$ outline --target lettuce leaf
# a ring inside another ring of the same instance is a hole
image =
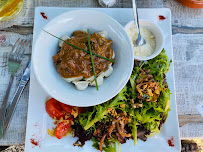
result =
[[[131,128],[131,132],[134,139],[134,146],[137,142],[137,137],[139,133],[139,128],[141,127],[149,133],[144,133],[144,136],[146,137],[152,136],[160,132],[160,127],[166,120],[168,116],[168,112],[170,111],[170,97],[171,93],[165,80],[165,73],[169,70],[170,62],[166,54],[164,48],[161,53],[156,57],[148,61],[142,62],[140,67],[134,67],[134,68],[128,83],[120,92],[117,96],[110,100],[100,105],[96,105],[89,110],[84,113],[80,114],[74,122],[79,124],[86,130],[87,130],[93,134],[98,127],[96,122],[110,122],[110,116],[108,112],[108,108],[112,108],[116,110],[125,111],[131,121],[128,122],[128,124]],[[160,83],[161,90],[160,94],[156,102],[152,102],[141,100],[137,98],[138,94],[136,87],[136,81],[139,77],[141,67],[144,71],[150,69],[149,74],[153,75],[155,81]],[[107,152],[112,152],[116,151],[116,142],[119,141],[115,138],[105,139],[103,149]],[[97,149],[99,149],[99,141],[92,135],[93,146]],[[134,109],[131,102],[132,98],[135,103],[141,103],[143,107],[136,108]],[[119,107],[124,104],[126,106]]]
[[[124,100],[128,100],[127,99],[125,95],[126,91],[127,91],[127,87],[125,86],[118,94],[116,97],[111,100],[108,101],[100,105],[97,105],[93,107],[93,111],[91,112],[87,112],[79,115],[79,121],[81,125],[82,125],[85,130],[87,130],[92,127],[99,121],[106,118],[108,114],[108,109],[111,108],[116,109],[114,108],[119,108],[119,105],[121,105],[125,103]]]

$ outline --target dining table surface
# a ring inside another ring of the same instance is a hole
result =
[[[194,9],[183,6],[175,0],[137,0],[137,4],[138,8],[168,8],[171,10],[172,22],[171,20],[172,28],[173,56],[172,62],[174,65],[175,91],[180,133],[181,139],[196,138],[203,138],[203,118],[201,114],[203,107],[197,110],[197,106],[203,102],[203,9]],[[13,20],[9,21],[0,22],[0,34],[4,35],[11,41],[15,42],[19,38],[30,40],[32,42],[34,19],[34,11],[37,6],[64,7],[79,7],[84,8],[101,7],[97,0],[62,0],[58,1],[54,0],[24,0],[24,7],[20,16]],[[0,141],[0,146],[24,144],[25,139],[27,116],[27,112],[29,97],[29,82],[24,90],[16,109],[16,111],[10,124],[6,134]],[[7,66],[7,61],[10,48],[6,47],[0,46],[0,105],[2,101],[9,82],[10,73]],[[18,84],[28,60],[32,54],[32,45],[30,45],[29,49],[25,52],[23,61],[20,69],[15,76],[14,83],[11,92],[11,98],[17,88]],[[114,8],[132,8],[132,0],[117,0],[113,7]]]

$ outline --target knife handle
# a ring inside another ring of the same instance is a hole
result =
[[[4,98],[2,105],[1,103],[0,114],[0,138],[2,138],[4,133],[4,124],[5,120],[6,110],[7,105],[10,92],[13,82],[14,78],[15,77],[11,75],[8,87],[6,93],[6,94]]]
[[[26,84],[26,82],[24,81],[20,81],[20,83],[15,93],[13,98],[12,99],[9,108],[8,106],[8,110],[6,114],[6,117],[4,125],[4,132],[5,132],[7,128],[12,117],[15,110],[15,108],[18,102],[24,88]]]

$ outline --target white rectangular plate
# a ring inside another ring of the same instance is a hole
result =
[[[61,152],[65,151],[78,152],[92,152],[97,151],[92,146],[92,141],[87,141],[83,148],[79,147],[74,147],[73,143],[78,139],[71,136],[65,137],[59,140],[57,138],[49,136],[46,130],[53,128],[53,121],[48,115],[45,110],[45,103],[50,97],[41,87],[36,78],[33,72],[31,72],[28,111],[27,124],[26,135],[25,148],[25,152]],[[149,138],[145,143],[139,139],[135,147],[132,140],[128,140],[126,144],[122,144],[121,148],[122,152],[176,152],[180,151],[180,140],[178,123],[177,116],[175,97],[174,84],[174,68],[172,63],[170,69],[167,75],[167,80],[170,89],[172,93],[170,105],[171,109],[168,118],[166,122],[163,126],[160,134]],[[65,12],[77,9],[91,9],[105,13],[110,16],[117,20],[120,24],[124,26],[128,22],[133,19],[133,14],[132,9],[128,8],[66,8],[44,7],[39,7],[35,9],[34,31],[33,40],[33,45],[37,37],[42,28],[52,19],[57,16]],[[171,17],[171,13],[169,9],[163,8],[161,9],[139,9],[139,15],[140,19],[145,19],[153,21],[159,24],[163,31],[165,35],[165,42],[166,42],[164,47],[169,58],[169,60],[173,58],[172,44]],[[170,147],[167,142],[167,140],[173,137],[174,139],[174,147]],[[47,21],[41,16],[40,12],[44,12],[48,19]],[[162,15],[167,19],[159,21],[159,15]],[[38,145],[31,144],[31,139],[38,143]]]

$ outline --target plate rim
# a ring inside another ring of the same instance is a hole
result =
[[[172,55],[172,59],[174,58],[173,53],[172,41],[172,37],[171,32],[172,34],[171,21],[171,12],[169,8],[138,8],[138,10],[151,10],[153,11],[159,9],[161,11],[167,11],[168,14],[169,12],[170,22],[170,29],[171,47]],[[175,106],[174,111],[173,111],[176,116],[175,120],[177,124],[178,125],[178,121],[177,106],[175,96],[176,96],[175,89],[175,85],[174,68],[174,62],[172,63],[173,65],[173,84],[171,84],[174,88],[173,95],[174,93],[174,101],[173,101]],[[66,11],[70,11],[67,9],[82,9],[79,7],[71,7],[67,8],[63,7],[42,7],[40,6],[35,8],[35,17],[37,11],[41,9],[48,9],[46,10],[53,9],[57,9],[64,8],[68,10]],[[26,131],[25,147],[25,151],[28,151],[32,149],[28,149],[29,145],[29,137],[31,136],[30,132]],[[177,146],[175,150],[180,151],[181,147],[180,141],[180,137],[179,126],[178,127],[177,125],[178,133],[177,137],[178,139],[178,148]],[[35,40],[37,35],[40,32],[36,31],[37,29],[37,27],[38,26],[34,25],[33,38],[33,44]],[[130,8],[109,8],[112,10],[119,10],[123,9],[129,11],[130,11]],[[87,9],[104,10],[107,8],[86,8]],[[29,113],[30,113],[29,111],[31,107],[29,106],[29,101],[28,103],[28,118],[31,117]],[[27,127],[25,128],[30,128],[31,126],[32,125],[28,124],[29,120],[27,118]],[[35,77],[32,72],[32,77],[35,78]],[[32,93],[29,93],[29,100],[30,102],[30,94]],[[33,85],[30,85],[30,89],[31,87]],[[39,13],[41,11],[37,12]],[[36,17],[35,19],[36,22]]]
[[[98,102],[95,104],[88,105],[86,104],[73,105],[71,106],[86,107],[93,106],[101,104],[106,102],[116,96],[123,88],[127,83],[130,77],[133,70],[134,64],[134,58],[132,44],[130,38],[129,38],[127,33],[122,25],[116,20],[112,17],[102,12],[97,11],[93,10],[91,10],[80,8],[82,9],[68,11],[59,15],[58,15],[49,21],[43,28],[44,29],[45,29],[56,20],[59,20],[57,19],[62,17],[61,16],[67,15],[75,12],[79,12],[83,11],[84,12],[88,12],[97,13],[102,15],[109,19],[113,20],[119,27],[119,28],[123,29],[123,33],[124,32],[126,36],[126,40],[132,45],[130,45],[131,53],[131,59],[129,59],[131,63],[130,62],[131,67],[128,67],[129,71],[131,71],[131,72],[127,74],[125,80],[127,81],[123,81],[122,84],[119,89],[110,96],[105,98],[106,99],[101,99],[100,102]],[[35,74],[38,73],[36,68],[38,67],[34,66],[33,67],[33,71],[36,77],[38,82],[39,82],[41,87],[51,96],[59,101],[64,103],[66,104],[68,103],[63,102],[63,99],[58,97],[51,93],[51,92],[48,88],[41,84],[43,83],[41,79]],[[36,38],[36,40],[34,44],[33,43],[32,56],[32,64],[35,65],[35,61],[34,57],[36,57],[36,53],[34,51],[36,46],[37,40],[43,33],[43,32],[41,29],[40,32]],[[69,105],[71,105],[70,102]],[[77,89],[76,91],[78,91]]]

